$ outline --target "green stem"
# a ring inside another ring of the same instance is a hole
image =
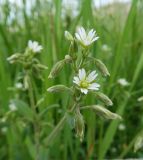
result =
[[[31,107],[33,111],[34,115],[33,125],[34,127],[34,133],[35,147],[35,152],[36,156],[35,154],[35,160],[39,160],[39,155],[40,143],[39,138],[40,140],[40,129],[39,124],[38,117],[36,109],[36,106],[34,101],[34,97],[32,84],[30,78],[28,84],[29,82],[29,89],[28,89],[30,101]]]
[[[44,142],[45,146],[49,146],[51,143],[59,133],[64,126],[64,125],[66,121],[67,115],[68,117],[68,112],[73,112],[77,104],[75,103],[71,109],[67,112],[65,114],[58,124],[57,125],[50,134],[45,140]]]
[[[83,58],[82,58],[78,68],[78,70],[83,67],[86,57],[87,56],[83,56]]]
[[[63,127],[66,121],[67,115],[68,117],[68,112],[73,112],[76,107],[77,107],[79,103],[80,102],[75,99],[77,98],[74,98],[74,95],[77,95],[75,94],[73,94],[73,99],[74,99],[75,102],[73,106],[70,110],[71,111],[66,112],[62,119],[60,121],[57,125],[53,130],[51,133],[44,141],[45,146],[49,146],[51,143],[59,133],[60,131]],[[76,74],[78,71],[83,65],[86,58],[86,56],[83,56],[80,63],[78,67],[77,68],[76,61],[73,61],[72,66],[74,68],[72,68]],[[74,92],[76,92],[75,90]]]

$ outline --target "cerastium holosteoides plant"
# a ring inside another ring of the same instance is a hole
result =
[[[38,103],[39,105],[40,101],[36,101],[35,96],[35,91],[33,83],[34,81],[33,75],[34,76],[38,78],[42,78],[41,73],[41,71],[47,69],[47,67],[46,66],[41,64],[39,60],[37,58],[37,54],[41,52],[42,48],[42,46],[38,44],[39,43],[35,41],[33,42],[30,40],[28,43],[28,45],[24,53],[16,53],[6,59],[12,64],[20,64],[22,69],[21,69],[22,75],[20,80],[22,81],[23,85],[23,90],[24,90],[28,93],[28,97],[30,105],[32,112],[33,117],[29,117],[29,119],[32,119],[34,134],[35,153],[35,157],[34,159],[38,160],[39,158],[40,139],[40,134],[41,126],[39,120],[39,113],[37,105]]]
[[[111,100],[104,94],[100,92],[99,93],[100,88],[100,84],[96,83],[95,81],[97,78],[98,74],[95,70],[90,72],[90,70],[88,64],[91,63],[93,68],[94,66],[100,71],[103,76],[108,76],[110,75],[107,68],[106,67],[103,62],[100,61],[100,60],[90,56],[90,51],[91,45],[100,37],[97,37],[96,32],[96,31],[92,29],[87,33],[83,27],[79,28],[78,30],[74,37],[67,31],[65,31],[65,36],[68,41],[70,41],[70,45],[68,55],[66,55],[64,59],[56,63],[51,70],[50,75],[49,73],[49,78],[55,78],[66,64],[69,64],[74,75],[73,80],[72,86],[68,87],[62,84],[55,85],[47,89],[48,92],[64,92],[62,91],[68,92],[71,97],[70,102],[71,107],[68,108],[67,111],[64,116],[51,133],[45,140],[45,144],[49,146],[50,143],[55,137],[63,127],[68,117],[68,113],[72,115],[74,120],[74,127],[76,131],[76,136],[80,138],[81,142],[83,139],[84,135],[85,123],[84,118],[80,110],[91,109],[94,111],[99,115],[104,118],[111,119],[121,119],[121,117],[120,116],[116,114],[111,112],[103,106],[97,104],[87,105],[89,106],[84,106],[84,100],[87,96],[88,92],[94,95],[96,95],[97,99],[101,100],[104,104],[108,106],[113,104]]]

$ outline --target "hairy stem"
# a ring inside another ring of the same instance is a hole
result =
[[[67,115],[68,117],[68,112],[73,112],[73,111],[75,108],[77,104],[75,103],[71,109],[67,112],[65,113],[63,117],[56,126],[50,134],[44,141],[45,146],[49,146],[51,143],[59,133],[64,126],[64,125],[66,121]]]
[[[31,107],[33,111],[34,115],[33,125],[34,127],[34,134],[35,148],[35,152],[36,156],[35,154],[35,160],[39,160],[39,155],[40,141],[39,142],[40,136],[40,129],[39,124],[38,117],[36,109],[36,106],[34,101],[34,97],[32,84],[30,78],[28,84],[29,82],[29,89],[28,89],[30,101]]]

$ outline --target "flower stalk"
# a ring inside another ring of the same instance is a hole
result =
[[[33,126],[33,130],[34,136],[33,134],[34,139],[35,151],[35,160],[40,160],[40,134],[41,126],[39,122],[39,115],[38,110],[36,105],[37,103],[34,96],[34,88],[32,84],[33,82],[33,76],[36,72],[36,77],[41,78],[41,70],[45,70],[48,67],[40,63],[38,59],[36,57],[38,52],[39,54],[43,48],[41,45],[37,44],[39,43],[35,41],[33,42],[30,40],[28,43],[28,45],[24,53],[16,53],[6,59],[12,64],[15,63],[17,63],[21,65],[23,70],[22,69],[23,74],[22,78],[23,82],[24,90],[28,92],[29,99],[29,103],[33,114],[32,122]]]
[[[33,81],[29,80],[29,86],[28,90],[30,102],[32,110],[34,114],[33,124],[34,130],[34,134],[35,148],[36,153],[35,158],[35,160],[39,160],[40,156],[39,158],[40,143],[40,130],[39,117],[38,112],[37,112],[35,103],[34,99],[34,95],[33,91],[32,82]]]

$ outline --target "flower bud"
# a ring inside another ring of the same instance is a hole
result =
[[[53,67],[50,73],[48,78],[55,78],[62,69],[65,64],[65,60],[66,59],[62,60],[56,63]]]
[[[70,41],[73,41],[74,39],[72,35],[67,31],[65,31],[65,38]]]
[[[38,69],[47,70],[48,68],[48,67],[39,63],[40,64],[36,64],[36,67],[40,68]]]
[[[10,62],[8,63],[15,63],[21,56],[21,54],[19,53],[15,53],[17,54],[14,54],[6,59]]]
[[[96,65],[101,72],[104,76],[110,76],[110,74],[107,68],[103,62],[98,59],[95,59],[94,61]]]
[[[53,86],[47,89],[47,91],[53,93],[57,92],[70,91],[71,93],[71,89],[63,85],[57,85]]]
[[[135,152],[141,148],[143,147],[143,135],[139,135],[136,140],[134,146],[134,152]]]
[[[27,89],[29,88],[29,77],[30,76],[26,75],[24,77],[24,81],[23,85],[24,83],[24,88]]]
[[[108,96],[100,92],[97,92],[95,93],[100,100],[106,104],[104,105],[111,106],[113,105],[113,103],[109,98]]]
[[[92,57],[88,57],[90,61],[93,61],[97,67],[104,76],[110,76],[110,74],[107,68],[104,63],[100,60]]]
[[[84,124],[84,120],[82,115],[79,110],[76,110],[75,115],[75,126],[77,138],[78,136],[80,139],[80,141],[82,141],[84,136],[84,128],[85,128]]]
[[[65,59],[66,63],[71,63],[72,61],[72,57],[69,55],[65,55]]]
[[[86,108],[93,109],[96,113],[97,114],[102,117],[106,119],[120,119],[121,120],[122,119],[121,116],[118,115],[118,114],[110,112],[110,111],[102,106],[98,105],[90,105],[92,106],[87,106],[83,107],[83,109]]]

